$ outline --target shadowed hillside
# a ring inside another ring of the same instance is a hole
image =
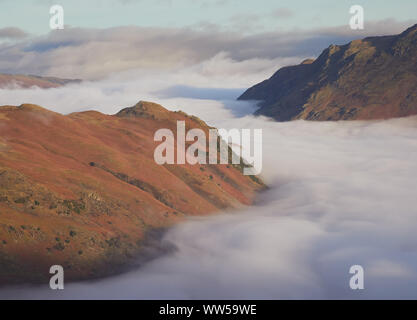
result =
[[[281,68],[270,78],[248,89],[239,99],[244,100],[262,100],[260,107],[256,114],[272,117],[278,121],[287,121],[296,119],[317,120],[335,120],[378,119],[407,116],[417,114],[417,24],[398,35],[390,36],[372,37],[354,41],[342,46],[332,45],[328,48],[315,60],[308,60],[298,65]]]

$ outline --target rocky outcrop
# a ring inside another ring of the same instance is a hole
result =
[[[342,46],[332,45],[328,48],[315,60],[307,60],[299,65],[281,68],[270,78],[248,89],[239,99],[244,100],[260,100],[260,108],[255,114],[271,117],[278,121],[288,121],[297,119],[316,120],[333,120],[382,119],[396,117],[402,117],[417,114],[417,24],[398,35],[366,38],[362,40],[356,40]]]

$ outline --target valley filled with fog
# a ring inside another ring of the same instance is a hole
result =
[[[160,245],[172,249],[138,268],[120,275],[91,282],[66,283],[63,291],[51,291],[47,283],[42,287],[16,287],[0,289],[0,298],[59,299],[250,299],[341,298],[417,298],[417,210],[416,201],[417,179],[417,117],[381,121],[323,122],[298,121],[279,123],[263,117],[255,117],[251,115],[255,108],[254,103],[235,101],[245,88],[271,75],[273,69],[300,59],[259,63],[233,61],[225,56],[220,55],[200,64],[169,72],[143,70],[121,73],[103,80],[71,85],[56,89],[5,89],[0,91],[4,104],[34,103],[64,114],[72,112],[92,109],[111,114],[142,100],[154,101],[172,110],[181,110],[199,117],[211,125],[224,129],[239,128],[263,129],[263,164],[262,177],[271,189],[258,196],[257,205],[235,212],[226,212],[207,218],[192,219],[173,228],[164,234]],[[353,291],[349,287],[349,267],[357,264],[362,265],[365,273],[365,289]]]

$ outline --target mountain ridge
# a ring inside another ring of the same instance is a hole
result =
[[[206,131],[209,127],[180,112],[171,112],[159,105],[142,101],[133,107],[121,110],[117,115],[106,115],[96,111],[87,111],[63,115],[32,104],[0,107],[0,284],[23,282],[43,282],[49,279],[49,266],[56,264],[63,265],[67,281],[94,278],[114,273],[122,266],[128,265],[142,252],[145,236],[152,230],[168,227],[191,216],[214,214],[220,210],[238,208],[251,204],[257,192],[266,188],[261,181],[243,175],[237,166],[229,165],[157,165],[153,158],[153,151],[158,143],[153,140],[153,133],[160,128],[170,128],[175,135],[177,121],[184,121],[187,128],[199,128]],[[146,111],[154,116],[145,115],[124,116],[130,111]]]
[[[319,57],[309,63],[304,62],[298,65],[284,67],[275,72],[273,76],[248,89],[237,100],[260,100],[259,108],[254,114],[269,116],[278,121],[287,121],[299,119],[312,120],[364,120],[400,117],[417,114],[417,24],[398,35],[370,37],[360,40],[356,40],[344,45],[331,45],[321,53]]]

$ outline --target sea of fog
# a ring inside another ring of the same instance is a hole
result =
[[[2,101],[8,104],[35,103],[63,113],[91,109],[113,113],[140,100],[156,101],[173,110],[181,109],[188,113],[196,115],[218,128],[263,128],[263,165],[262,176],[271,189],[260,195],[256,205],[237,212],[227,212],[214,217],[193,219],[174,227],[164,234],[160,244],[174,249],[135,269],[120,275],[90,282],[66,283],[63,291],[52,291],[47,284],[40,287],[13,287],[0,289],[0,298],[59,299],[322,299],[417,298],[417,117],[381,121],[321,122],[298,121],[278,123],[266,118],[252,116],[254,104],[234,100],[248,85],[268,75],[259,71],[256,77],[240,78],[226,76],[220,79],[206,74],[208,69],[202,67],[166,74],[124,74],[101,81],[69,86],[61,89],[1,90]],[[349,286],[349,267],[360,264],[364,269],[364,290],[351,290]]]

